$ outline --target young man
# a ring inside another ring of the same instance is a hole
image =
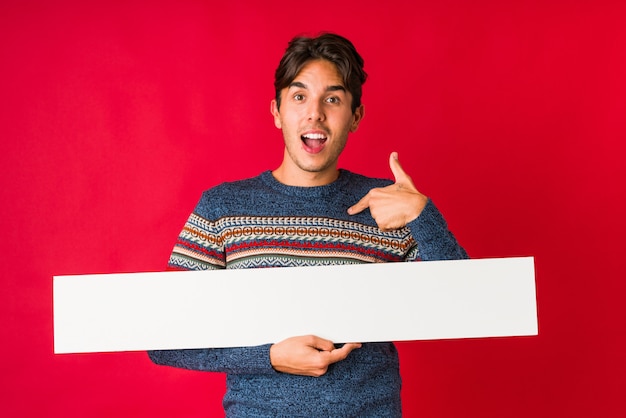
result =
[[[324,34],[316,38],[298,37],[291,40],[275,74],[276,98],[270,103],[275,126],[282,130],[285,146],[283,162],[275,171],[267,171],[254,178],[220,185],[205,192],[180,234],[169,262],[171,270],[277,267],[467,258],[466,254],[449,231],[443,218],[430,200],[419,192],[400,165],[396,153],[391,154],[389,164],[396,181],[369,178],[337,168],[338,160],[350,133],[357,129],[364,114],[360,89],[366,78],[362,59],[350,41],[335,34]],[[255,347],[155,351],[148,353],[155,363],[197,370],[227,373],[227,390],[223,403],[227,417],[314,417],[401,417],[399,362],[394,343],[349,343],[337,347],[332,341],[309,335],[292,337],[281,342]]]

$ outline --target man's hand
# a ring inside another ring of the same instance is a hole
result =
[[[348,214],[353,215],[359,213],[369,207],[372,216],[381,230],[385,231],[389,231],[401,228],[405,226],[420,215],[427,202],[427,197],[417,191],[411,179],[403,170],[398,160],[398,154],[392,151],[389,161],[390,167],[395,179],[395,184],[382,188],[375,188],[371,190],[358,202],[348,209]]]
[[[289,338],[271,346],[270,351],[270,360],[274,369],[280,372],[299,375],[318,377],[324,375],[327,371],[329,365],[345,359],[353,350],[361,347],[361,343],[348,343],[339,348],[335,348],[333,342],[319,337],[309,335]]]

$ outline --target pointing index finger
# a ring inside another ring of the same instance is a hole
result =
[[[357,214],[369,207],[369,194],[366,194],[361,200],[354,205],[349,208],[348,209],[348,214],[353,215]]]

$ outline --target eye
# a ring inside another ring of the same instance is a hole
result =
[[[336,104],[340,103],[340,99],[339,98],[335,96],[330,96],[332,97],[328,97],[326,100],[327,103]]]
[[[294,100],[296,101],[300,101],[304,100],[304,95],[302,94],[295,94],[293,97]]]

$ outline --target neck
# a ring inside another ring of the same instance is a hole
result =
[[[327,185],[337,180],[339,173],[338,169],[335,167],[318,172],[305,171],[299,168],[291,169],[284,163],[272,172],[274,178],[281,183],[289,186],[306,187],[314,187]]]

